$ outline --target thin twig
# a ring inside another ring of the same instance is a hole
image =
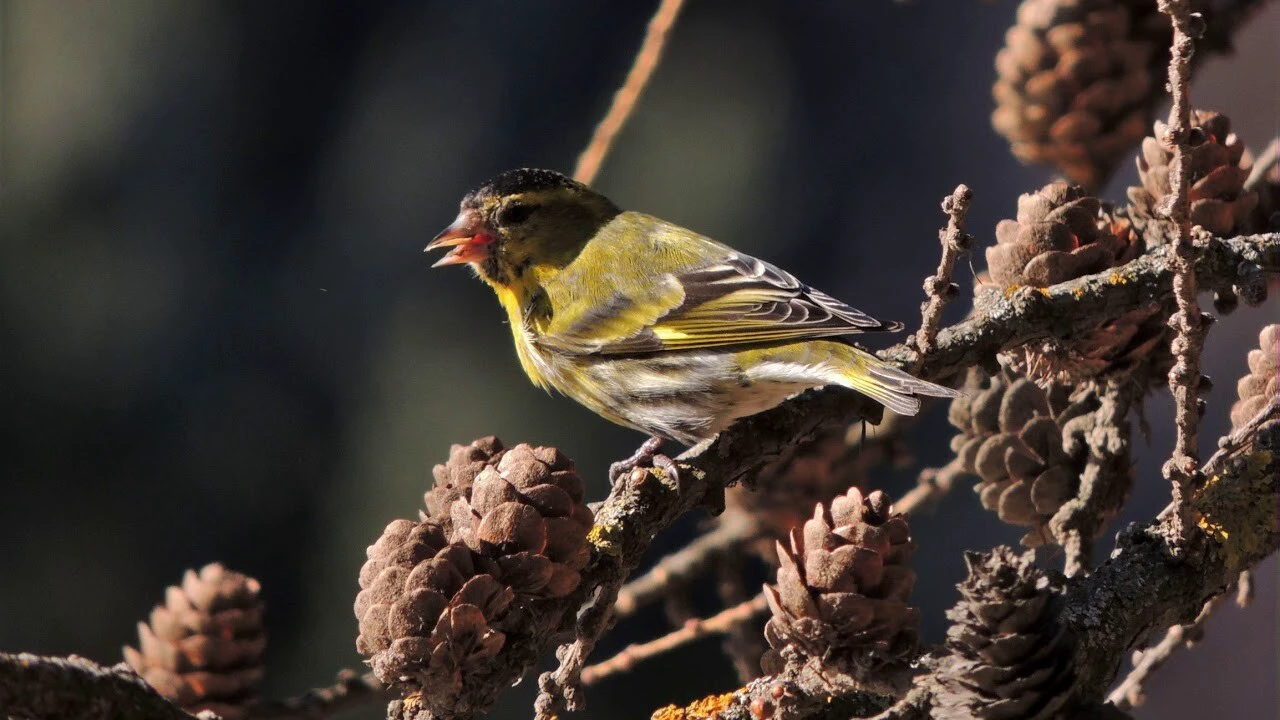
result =
[[[1189,98],[1190,63],[1194,50],[1192,13],[1189,0],[1159,0],[1159,10],[1170,17],[1174,29],[1168,78],[1172,102],[1167,128],[1160,140],[1172,153],[1169,176],[1171,191],[1162,209],[1176,226],[1178,234],[1174,251],[1174,295],[1179,309],[1168,320],[1176,335],[1172,342],[1175,363],[1169,374],[1169,385],[1175,400],[1176,443],[1172,455],[1164,466],[1164,476],[1172,482],[1173,503],[1178,510],[1174,529],[1179,537],[1184,537],[1190,524],[1187,516],[1190,491],[1199,478],[1198,469],[1197,431],[1199,419],[1197,389],[1200,379],[1200,357],[1204,338],[1205,322],[1198,307],[1195,263],[1199,252],[1192,239],[1188,194],[1190,168],[1188,154],[1192,135]]]
[[[1165,664],[1179,649],[1193,645],[1202,638],[1205,623],[1214,610],[1222,603],[1227,595],[1223,594],[1215,597],[1206,602],[1200,613],[1192,623],[1170,627],[1161,641],[1156,645],[1146,650],[1136,652],[1134,667],[1124,679],[1108,696],[1108,701],[1124,711],[1140,705],[1145,701],[1144,685],[1152,674]]]
[[[1280,159],[1280,137],[1272,140],[1255,161],[1251,171],[1243,186],[1244,192],[1255,191],[1265,181],[1270,170],[1275,167]]]
[[[696,538],[683,548],[662,558],[653,568],[620,589],[614,609],[615,618],[627,617],[646,605],[664,596],[673,585],[684,584],[704,572],[726,554],[761,536],[762,530],[749,514],[738,512],[725,512],[716,528]]]
[[[731,661],[740,682],[745,684],[762,675],[760,661],[767,648],[759,626],[752,617],[740,620],[729,627],[722,642],[722,650]],[[736,552],[727,557],[725,562],[717,563],[717,592],[723,607],[732,607],[747,601],[749,596],[744,576],[745,566],[743,552]]]
[[[576,629],[576,639],[572,643],[559,647],[556,653],[559,665],[555,671],[542,674],[539,679],[539,694],[535,701],[535,720],[554,720],[562,709],[576,711],[584,707],[581,675],[587,658],[608,625],[621,583],[621,577],[600,585],[593,599],[580,611]]]
[[[1091,566],[1093,542],[1103,528],[1118,512],[1128,497],[1132,482],[1132,470],[1130,458],[1129,392],[1119,383],[1108,383],[1100,395],[1101,405],[1092,415],[1092,424],[1085,437],[1088,455],[1076,497],[1066,502],[1050,520],[1050,528],[1064,552],[1064,575],[1072,577],[1088,572]]]
[[[629,670],[638,663],[660,655],[707,636],[730,632],[736,625],[761,615],[768,609],[763,593],[750,600],[722,611],[706,619],[689,621],[682,627],[655,640],[629,646],[612,657],[582,669],[581,680],[584,685],[592,685],[612,675]]]
[[[1211,476],[1220,469],[1220,465],[1231,456],[1250,443],[1260,427],[1267,422],[1280,416],[1280,394],[1276,394],[1243,426],[1234,430],[1227,436],[1220,440],[1218,449],[1205,464],[1201,472],[1206,477]]]
[[[942,250],[941,258],[935,275],[925,279],[924,289],[928,299],[922,305],[922,323],[914,338],[916,346],[921,352],[928,352],[933,346],[940,326],[943,306],[958,293],[951,281],[954,264],[958,256],[972,245],[972,237],[964,233],[964,223],[972,198],[972,193],[966,185],[960,184],[942,203],[942,210],[950,216],[947,225],[939,234]]]
[[[247,708],[246,720],[321,720],[356,707],[387,698],[389,694],[387,688],[371,673],[362,674],[355,670],[345,669],[338,673],[337,680],[332,686],[313,689],[301,695],[287,699],[263,702]]]
[[[929,504],[936,502],[948,493],[954,484],[954,480],[963,473],[963,467],[958,458],[953,458],[948,464],[940,468],[927,468],[920,472],[917,484],[905,493],[900,499],[893,503],[893,511],[909,514]]]
[[[606,115],[597,126],[586,148],[579,157],[573,178],[585,184],[591,184],[596,176],[617,135],[631,115],[640,96],[650,79],[659,61],[670,31],[685,0],[662,0],[650,21],[641,47],[623,84],[618,90]]]

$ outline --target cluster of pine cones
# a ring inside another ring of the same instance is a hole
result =
[[[518,445],[508,450],[492,437],[453,447],[448,462],[434,468],[436,484],[425,496],[426,509],[419,521],[394,520],[367,552],[368,559],[360,573],[355,610],[359,623],[357,646],[381,681],[415,692],[417,701],[441,717],[481,712],[494,700],[483,679],[515,664],[522,670],[532,662],[527,641],[535,629],[559,620],[546,614],[547,601],[573,593],[590,556],[586,537],[594,518],[584,502],[584,486],[571,461],[553,448]]]

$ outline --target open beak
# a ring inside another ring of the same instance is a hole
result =
[[[479,262],[491,257],[494,238],[486,230],[478,212],[473,209],[463,209],[452,224],[439,233],[426,247],[425,252],[447,247],[452,249],[431,266],[434,267]]]

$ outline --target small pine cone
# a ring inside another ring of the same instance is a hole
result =
[[[1237,386],[1238,400],[1233,404],[1230,414],[1233,430],[1239,430],[1248,424],[1277,395],[1280,378],[1280,323],[1263,327],[1259,337],[1259,347],[1248,352],[1248,361],[1249,373],[1240,379]]]
[[[450,508],[456,500],[467,496],[475,479],[487,465],[499,462],[505,449],[500,440],[493,436],[486,436],[466,445],[455,444],[451,446],[448,462],[433,467],[434,486],[423,495],[427,513],[419,513],[423,522],[430,518],[441,524],[447,534],[451,532]]]
[[[1006,33],[1006,46],[996,56],[998,79],[992,91],[998,105],[991,119],[996,130],[1010,141],[1014,155],[1024,163],[1053,163],[1073,182],[1098,191],[1148,128],[1153,106],[1162,89],[1171,30],[1153,0],[1025,0],[1018,9],[1017,23]]]
[[[463,713],[483,703],[483,698],[469,699],[465,689],[486,674],[509,638],[499,627],[514,599],[514,592],[493,575],[497,570],[475,557],[465,545],[447,542],[441,527],[437,523],[397,520],[388,525],[377,542],[366,550],[368,559],[359,573],[360,591],[353,606],[360,625],[356,649],[365,656],[377,677],[385,683],[405,685],[420,690],[423,701],[442,717]]]
[[[1143,252],[1143,242],[1126,219],[1103,213],[1099,200],[1086,195],[1083,189],[1059,181],[1019,198],[1017,220],[1002,220],[996,227],[997,244],[985,250],[991,278],[999,290],[1023,286],[1046,287],[1126,264]],[[1024,346],[1009,356],[1010,363],[1040,382],[1075,383],[1105,374],[1136,374],[1139,369],[1163,362],[1161,354],[1152,352],[1167,337],[1167,329],[1152,309],[1143,309],[1101,324],[1096,330],[1066,341],[1048,341]]]
[[[1225,237],[1237,234],[1252,224],[1252,216],[1259,203],[1258,193],[1242,189],[1250,171],[1251,163],[1244,159],[1245,146],[1231,130],[1229,117],[1210,111],[1195,110],[1192,114],[1192,127],[1198,129],[1201,142],[1188,151],[1190,221],[1216,236]],[[1160,214],[1160,207],[1170,195],[1171,152],[1165,149],[1160,140],[1167,133],[1167,124],[1156,120],[1154,135],[1142,140],[1142,150],[1137,162],[1141,184],[1128,189],[1132,217],[1148,226],[1144,236],[1159,242],[1168,242],[1177,237],[1177,229]]]
[[[1102,217],[1100,200],[1086,194],[1082,188],[1055,181],[1036,192],[1020,195],[1016,220],[1003,220],[996,226],[997,245],[986,249],[986,257],[993,281],[1001,287],[1028,285],[1046,287],[1124,264],[1140,255],[1143,249],[1140,238],[1134,233],[1115,234],[1110,222]]]
[[[252,578],[229,570],[216,563],[185,574],[182,585],[168,587],[164,604],[154,607],[149,623],[139,623],[139,649],[125,647],[123,651],[126,662],[162,695],[192,714],[207,709],[228,720],[245,717],[247,707],[254,701],[264,675],[262,656],[266,643],[259,583]]]
[[[1063,715],[1072,699],[1074,639],[1058,620],[1064,600],[1059,583],[1035,566],[1032,550],[1020,556],[1005,546],[986,554],[967,552],[968,577],[958,585],[962,598],[946,615],[953,622],[947,633],[949,654],[938,661],[934,709],[937,717],[943,720],[979,719],[984,720],[1044,720],[1075,715]]]
[[[905,516],[893,513],[886,495],[879,490],[865,496],[856,487],[832,501],[829,508],[819,505],[804,527],[791,530],[789,547],[778,542],[779,567],[776,586],[765,586],[766,598],[773,613],[764,633],[771,649],[763,661],[765,672],[776,673],[794,655],[806,662],[814,659],[860,681],[885,665],[906,660],[918,645],[919,610],[906,605],[916,577],[909,564],[915,548]]]
[[[496,465],[487,465],[475,478],[470,489],[451,506],[453,533],[450,540],[463,543],[473,551],[495,562],[500,569],[502,578],[518,595],[543,598],[564,596],[573,591],[580,581],[579,571],[587,564],[590,554],[586,537],[595,520],[584,502],[584,486],[571,461],[554,448],[520,444],[506,451]]]
[[[962,470],[980,477],[975,488],[985,509],[995,511],[1003,522],[1032,529],[1022,538],[1022,544],[1033,548],[1052,538],[1047,523],[1064,503],[1075,497],[1087,459],[1087,446],[1073,440],[1082,434],[1099,402],[1092,393],[1081,393],[1074,398],[1065,386],[1055,385],[1046,390],[1029,379],[1002,374],[990,377],[977,368],[969,370],[962,391],[966,394],[953,401],[948,413],[951,424],[961,432],[950,441]]]

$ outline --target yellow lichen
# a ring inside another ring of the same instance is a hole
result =
[[[735,700],[737,692],[709,696],[698,700],[683,708],[673,705],[669,705],[658,710],[651,716],[651,720],[711,720],[719,715],[718,713],[728,708]]]
[[[1078,287],[1071,292],[1076,299],[1080,299],[1085,293],[1084,287]]]
[[[1117,271],[1116,272],[1112,272],[1108,279],[1108,282],[1113,285],[1128,284],[1129,278]]]
[[[1048,288],[1038,288],[1035,290],[1045,297],[1048,297],[1052,294]]]
[[[593,526],[587,535],[587,539],[602,555],[617,556],[621,555],[621,549],[614,539],[620,529],[613,525],[597,523]]]
[[[1256,451],[1235,462],[1234,471],[1230,476],[1215,475],[1210,477],[1194,498],[1193,503],[1197,525],[1211,538],[1222,546],[1228,568],[1232,570],[1241,569],[1247,559],[1257,554],[1270,535],[1277,531],[1277,502],[1280,498],[1275,482],[1274,456],[1268,451]]]

